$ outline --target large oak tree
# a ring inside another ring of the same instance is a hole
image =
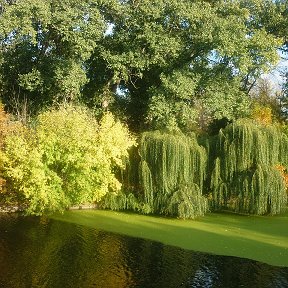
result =
[[[168,1],[138,0],[86,0],[81,2],[74,0],[18,0],[14,1],[1,1],[0,34],[1,49],[0,53],[1,99],[20,113],[25,103],[36,111],[56,101],[79,99],[92,106],[112,110],[125,117],[132,129],[137,130],[148,126],[152,127],[191,130],[198,126],[204,127],[211,119],[234,119],[247,114],[249,107],[248,93],[258,77],[264,72],[269,70],[278,60],[277,50],[285,40],[285,33],[276,33],[275,23],[285,23],[285,2],[268,0],[205,0],[174,0]],[[287,27],[281,24],[277,31]]]

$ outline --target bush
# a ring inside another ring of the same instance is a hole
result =
[[[11,121],[11,118],[9,114],[5,112],[4,107],[4,106],[0,101],[0,205],[6,205],[15,204],[16,201],[17,203],[17,199],[13,193],[10,193],[6,179],[4,178],[3,163],[1,160],[4,156],[3,152],[5,139],[8,134],[18,133],[17,132],[17,131],[21,131],[23,127],[20,122],[15,122]]]
[[[90,202],[98,202],[106,193],[120,191],[121,185],[114,175],[113,170],[116,166],[122,166],[124,160],[128,155],[127,151],[135,142],[129,134],[128,129],[114,119],[111,113],[106,114],[99,123],[86,108],[67,105],[59,108],[50,110],[39,115],[34,128],[27,128],[22,133],[12,134],[6,137],[4,151],[2,158],[2,169],[4,173],[4,177],[9,183],[14,193],[21,195],[26,202],[28,213],[41,214],[47,211],[60,211],[70,206]]]

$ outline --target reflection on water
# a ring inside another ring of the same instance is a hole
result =
[[[178,287],[259,287],[263,288],[268,287],[288,287],[288,268],[280,268],[241,258],[218,256],[188,251],[178,248],[167,246],[160,243],[101,231],[63,222],[34,217],[25,218],[14,215],[1,215],[0,220],[0,288],[45,287],[49,288],[82,287],[118,288],[143,287],[171,288]]]

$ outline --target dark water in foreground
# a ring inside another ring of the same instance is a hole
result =
[[[82,287],[118,288],[143,287],[171,288],[178,287],[262,287],[281,288],[288,287],[288,268],[282,268],[240,258],[219,256],[193,252],[165,245],[160,243],[111,233],[59,221],[34,217],[21,217],[2,215],[0,219],[0,288],[45,287],[49,288]]]

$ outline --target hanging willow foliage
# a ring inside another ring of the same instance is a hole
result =
[[[204,148],[198,145],[195,135],[186,136],[182,135],[163,134],[158,131],[154,132],[147,132],[142,135],[139,152],[141,158],[140,163],[140,181],[144,195],[144,207],[149,212],[177,216],[183,218],[193,218],[197,216],[202,215],[207,211],[207,202],[206,198],[202,196],[203,185],[206,173],[207,156]]]
[[[103,209],[109,209],[118,211],[121,210],[139,211],[140,209],[140,205],[138,200],[133,193],[126,194],[122,191],[117,193],[108,193],[104,196],[99,204],[99,207]]]
[[[216,152],[211,173],[211,177],[210,188],[212,192],[212,207],[217,210],[222,209],[229,209],[237,212],[259,214],[277,214],[281,212],[281,209],[287,205],[287,196],[283,177],[276,165],[282,165],[287,168],[288,166],[288,138],[279,130],[273,126],[268,127],[258,126],[250,122],[240,121],[226,127],[225,129],[220,131],[214,147]]]

